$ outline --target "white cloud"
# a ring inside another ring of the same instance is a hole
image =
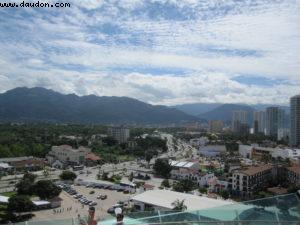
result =
[[[208,102],[287,103],[289,97],[300,92],[299,86],[300,82],[300,24],[300,1],[287,1],[277,2],[265,0],[257,2],[251,1],[201,1],[187,0],[149,1],[115,1],[90,0],[74,2],[71,9],[62,9],[48,13],[39,9],[23,9],[31,16],[25,17],[20,10],[12,13],[0,11],[0,67],[0,92],[19,86],[42,86],[66,93],[128,96],[156,104],[175,104],[193,102]],[[287,80],[286,84],[270,86],[246,85],[230,79],[238,75],[262,77]],[[190,15],[192,19],[169,18],[176,16],[167,11],[168,7],[176,10],[174,14]],[[160,15],[156,17],[151,15],[154,2],[158,2],[165,8],[154,12]],[[169,68],[174,69],[178,68],[184,72],[181,76],[168,73]],[[161,75],[153,75],[156,69],[168,71]],[[147,69],[147,72],[134,73],[136,68]],[[115,68],[127,68],[128,73],[119,71]]]

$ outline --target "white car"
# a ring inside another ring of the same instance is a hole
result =
[[[88,204],[90,205],[88,206],[94,206],[98,204],[96,202],[92,202]]]

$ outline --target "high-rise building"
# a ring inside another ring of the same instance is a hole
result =
[[[265,117],[265,112],[263,111],[258,111],[254,112],[254,121],[253,125],[254,131],[255,134],[260,133],[265,133],[266,122]]]
[[[300,146],[300,95],[296,95],[290,99],[290,145],[293,146]]]
[[[233,111],[232,124],[232,130],[234,133],[245,134],[249,133],[248,119],[247,116],[248,116],[246,111],[240,110],[236,111]]]
[[[280,107],[276,107],[272,106],[274,107],[268,107],[266,110],[266,135],[273,137],[277,139],[278,139],[278,130],[286,127],[285,120],[285,112],[284,110],[279,108]]]
[[[212,133],[221,133],[223,131],[224,123],[223,121],[217,120],[210,120],[209,123],[209,127],[208,131]]]
[[[130,134],[130,130],[128,128],[122,127],[109,127],[108,130],[108,135],[112,137],[116,140],[119,142],[117,143],[123,143],[127,142],[128,138],[129,140]]]

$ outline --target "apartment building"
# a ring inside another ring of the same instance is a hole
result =
[[[245,134],[249,133],[248,119],[248,115],[246,111],[240,110],[238,111],[233,111],[232,118],[232,131],[235,133],[241,134]]]
[[[233,193],[242,197],[247,198],[251,197],[254,193],[268,186],[269,181],[272,180],[274,172],[273,171],[273,167],[270,165],[263,165],[259,166],[254,166],[239,170],[233,171],[232,176],[232,189]]]
[[[253,132],[256,134],[261,133],[265,133],[265,129],[266,125],[265,115],[266,115],[264,111],[257,111],[255,112],[254,113],[254,114],[253,129],[254,127]]]
[[[110,136],[114,138],[114,139],[118,141],[118,143],[126,143],[130,136],[130,130],[128,128],[122,127],[109,127],[108,130],[108,136]]]
[[[287,179],[289,183],[294,184],[300,187],[300,164],[298,164],[291,167],[288,167],[286,168],[287,172]]]
[[[290,132],[290,145],[293,146],[300,146],[300,95],[295,95],[297,96],[293,96],[290,100],[290,123],[291,127]]]
[[[286,124],[285,123],[285,111],[282,109],[278,107],[268,107],[266,110],[266,135],[270,136],[276,139],[278,139],[278,130],[282,128],[285,128]]]

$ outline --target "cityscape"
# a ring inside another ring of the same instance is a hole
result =
[[[0,0],[0,224],[13,225],[136,225],[148,224],[159,225],[175,224],[220,225],[300,225],[300,50],[300,4],[296,1],[248,0],[209,1],[187,0],[112,0],[64,1],[46,0],[38,1]]]

